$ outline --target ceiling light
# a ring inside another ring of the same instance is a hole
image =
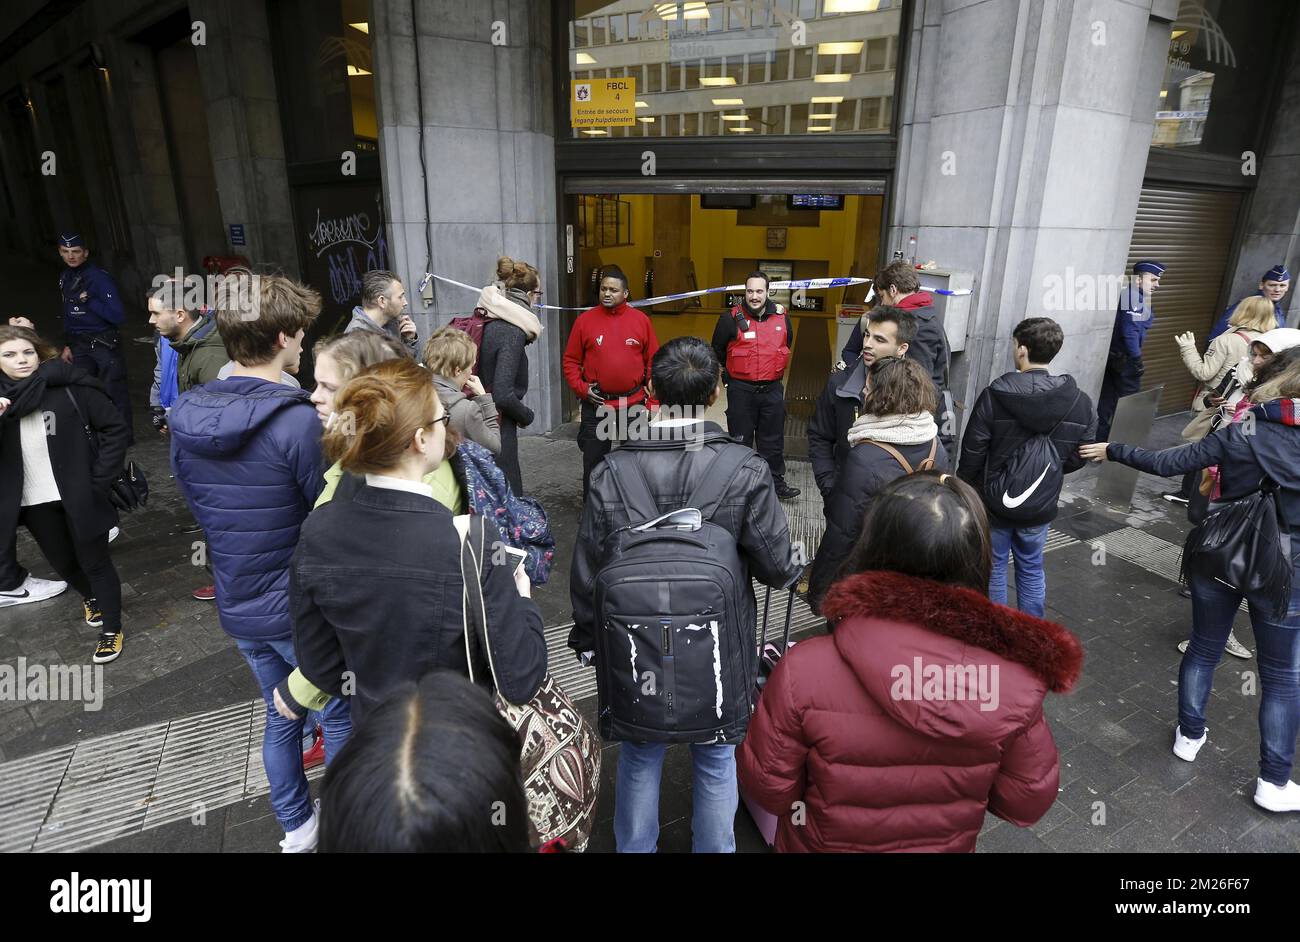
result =
[[[641,117],[637,119],[639,122],[648,124],[650,123],[654,123],[656,119],[653,117]]]
[[[843,96],[815,96],[810,99],[812,104],[838,104],[843,102],[844,98]]]
[[[720,120],[727,121],[735,121],[744,122],[748,120],[749,116],[746,114],[741,114],[739,115],[722,115]]]
[[[846,13],[875,12],[879,5],[879,0],[825,0],[823,13]]]
[[[745,101],[741,98],[712,98],[712,104],[716,106],[742,106]]]
[[[681,5],[683,9],[681,15],[681,19],[706,19],[710,16],[706,3],[701,0],[695,0],[695,2],[686,2]],[[669,20],[678,18],[678,3],[660,3],[655,5],[654,13],[662,19]]]
[[[368,34],[369,30],[369,26],[368,22],[357,22],[347,24],[360,32]]]
[[[709,87],[735,86],[736,82],[735,78],[730,76],[721,76],[719,77],[701,77],[699,81],[702,86]]]
[[[595,65],[597,60],[589,54],[585,52],[577,52],[575,60],[577,65]]]
[[[1167,90],[1162,89],[1159,94],[1160,99],[1161,98],[1166,98],[1168,93]]]
[[[847,73],[833,73],[831,74],[821,74],[813,76],[816,83],[846,83],[850,81],[851,75]]]
[[[352,65],[348,65],[347,70],[347,74],[354,77],[361,76],[372,75],[370,71]]]
[[[650,107],[647,102],[638,100],[635,104],[635,107],[639,109],[642,108],[648,108]]]
[[[864,45],[864,41],[853,41],[851,42],[827,42],[818,44],[817,50],[820,55],[854,55],[860,53]]]
[[[836,115],[833,111],[829,113],[810,113],[808,116],[809,119],[835,119]]]
[[[749,127],[741,126],[730,126],[729,129],[731,132],[738,133],[751,133],[754,129]]]
[[[1186,34],[1187,30],[1183,29],[1181,30],[1175,30],[1171,32],[1171,39],[1177,39]]]
[[[807,130],[810,132],[828,132],[833,130],[832,125],[809,125]]]
[[[607,136],[609,132],[604,129],[585,129],[583,133],[590,136]]]

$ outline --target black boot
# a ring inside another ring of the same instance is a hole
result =
[[[780,500],[790,500],[800,495],[801,490],[790,486],[785,480],[784,476],[774,476],[775,487],[777,495]]]

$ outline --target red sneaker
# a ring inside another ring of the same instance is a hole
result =
[[[214,601],[216,596],[215,585],[208,585],[195,589],[192,594],[192,597],[197,600]]]
[[[303,770],[308,770],[324,763],[325,755],[322,728],[316,727],[313,744],[309,749],[303,752]]]

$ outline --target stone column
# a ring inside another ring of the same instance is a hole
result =
[[[246,254],[254,263],[267,262],[297,276],[299,264],[292,216],[268,19],[265,0],[191,0],[189,8],[194,19],[207,25],[207,43],[196,48],[207,109],[210,146],[224,226],[244,223],[247,246],[226,246],[232,254]]]
[[[470,312],[476,299],[472,292],[435,282],[435,303],[423,305],[416,290],[426,269],[471,285],[484,286],[493,275],[496,258],[503,253],[538,266],[547,299],[558,297],[560,282],[555,184],[550,5],[540,0],[492,0],[474,3],[452,0],[373,0],[371,30],[375,62],[380,157],[390,232],[390,254],[394,270],[405,279],[422,336],[454,314]],[[547,312],[543,337],[528,348],[531,387],[526,400],[538,416],[529,433],[542,433],[560,421],[561,317]]]
[[[1105,286],[1105,277],[1123,275],[1154,119],[1155,106],[1177,0],[917,0],[900,122],[899,181],[888,245],[906,247],[908,234],[918,234],[918,260],[935,258],[942,267],[975,271],[975,294],[963,353],[955,356],[951,386],[963,423],[980,390],[993,378],[1012,368],[1010,331],[1023,317],[1048,315],[1062,323],[1066,344],[1052,365],[1054,372],[1071,372],[1094,399],[1100,387],[1116,307],[1102,290],[1091,305],[1072,290],[1071,275]],[[1046,294],[1055,277],[1065,282],[1066,310],[1050,309]]]

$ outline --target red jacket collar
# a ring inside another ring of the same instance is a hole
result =
[[[1025,666],[1044,680],[1050,690],[1060,693],[1070,690],[1081,672],[1083,653],[1079,640],[1063,626],[996,604],[978,591],[890,572],[877,571],[861,573],[841,579],[829,591],[822,605],[822,613],[833,622],[847,618],[913,623],[937,634],[973,645]]]

